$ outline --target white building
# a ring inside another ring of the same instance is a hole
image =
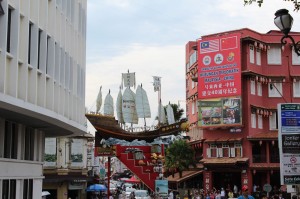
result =
[[[86,16],[87,0],[1,0],[0,5],[0,197],[4,199],[9,198],[41,198],[43,178],[43,162],[45,137],[65,136],[69,135],[76,136],[83,135],[86,131],[85,104],[86,38]]]

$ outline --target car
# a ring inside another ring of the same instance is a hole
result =
[[[135,199],[151,199],[151,198],[147,190],[136,190],[134,191],[135,195]]]
[[[130,198],[130,194],[136,190],[137,189],[127,187],[125,191],[125,198],[128,199]]]

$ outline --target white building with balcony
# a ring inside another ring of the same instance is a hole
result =
[[[0,198],[7,199],[31,198],[36,199],[41,198],[42,186],[44,177],[43,173],[45,137],[68,136],[80,136],[86,133],[85,102],[86,43],[86,20],[87,0],[1,0],[0,5]]]

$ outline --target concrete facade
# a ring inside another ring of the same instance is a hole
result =
[[[44,147],[45,137],[66,136],[78,136],[86,133],[85,103],[86,31],[86,0],[5,0],[0,2],[4,12],[0,12],[0,135],[0,197],[5,198],[31,198],[36,199],[41,198],[43,177]]]

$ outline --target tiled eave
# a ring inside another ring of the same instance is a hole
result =
[[[232,165],[243,164],[247,164],[249,160],[249,158],[231,158],[225,157],[227,158],[205,158],[199,161],[202,163],[206,166],[209,165],[216,165],[214,166],[223,165]]]
[[[280,168],[280,163],[251,163],[249,167],[250,169],[255,170],[253,169],[258,170],[267,170],[272,169],[279,170]]]
[[[251,140],[249,141],[254,140],[277,140],[278,138],[278,132],[276,131],[271,131],[269,132],[262,132],[254,135],[248,136],[247,135],[247,140]]]

